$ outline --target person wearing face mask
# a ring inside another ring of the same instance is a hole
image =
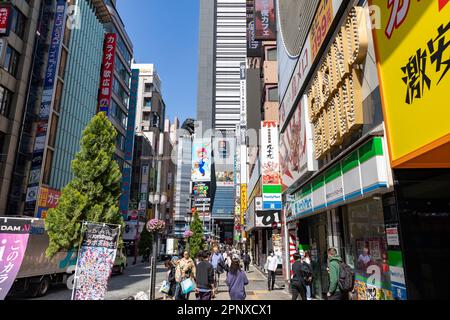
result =
[[[271,250],[266,262],[268,274],[268,290],[270,291],[274,289],[275,281],[275,274],[278,267],[278,260],[276,256],[275,255],[273,250]]]

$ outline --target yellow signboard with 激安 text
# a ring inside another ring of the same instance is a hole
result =
[[[439,168],[450,167],[450,9],[450,0],[370,0],[373,24],[373,28],[384,116],[388,137],[392,168]]]

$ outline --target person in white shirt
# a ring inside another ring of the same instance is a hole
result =
[[[276,256],[275,255],[273,250],[271,250],[266,262],[268,274],[268,290],[270,291],[274,289],[275,281],[275,273],[278,267],[278,260]]]

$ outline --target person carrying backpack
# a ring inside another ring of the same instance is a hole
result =
[[[350,267],[342,261],[342,258],[337,254],[337,250],[334,248],[328,248],[328,260],[329,276],[330,280],[329,287],[327,295],[327,300],[348,300],[348,293],[353,290],[354,282],[354,274]]]
[[[292,300],[297,300],[300,295],[301,299],[302,300],[306,300],[306,291],[305,282],[304,267],[299,253],[294,253],[293,258],[295,261],[292,266],[292,270],[293,274],[290,285],[291,285]]]

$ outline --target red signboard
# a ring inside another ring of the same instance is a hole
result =
[[[8,32],[8,25],[11,8],[8,6],[4,7],[0,7],[0,35],[6,35]]]
[[[117,41],[117,34],[113,33],[106,33],[104,43],[103,58],[103,62],[102,66],[100,86],[98,102],[98,112],[105,112],[108,116],[111,103],[112,89],[113,82],[114,78],[114,70],[115,56]]]
[[[275,13],[274,0],[255,0],[255,18],[256,26],[255,39],[260,40],[276,40],[276,18]]]

